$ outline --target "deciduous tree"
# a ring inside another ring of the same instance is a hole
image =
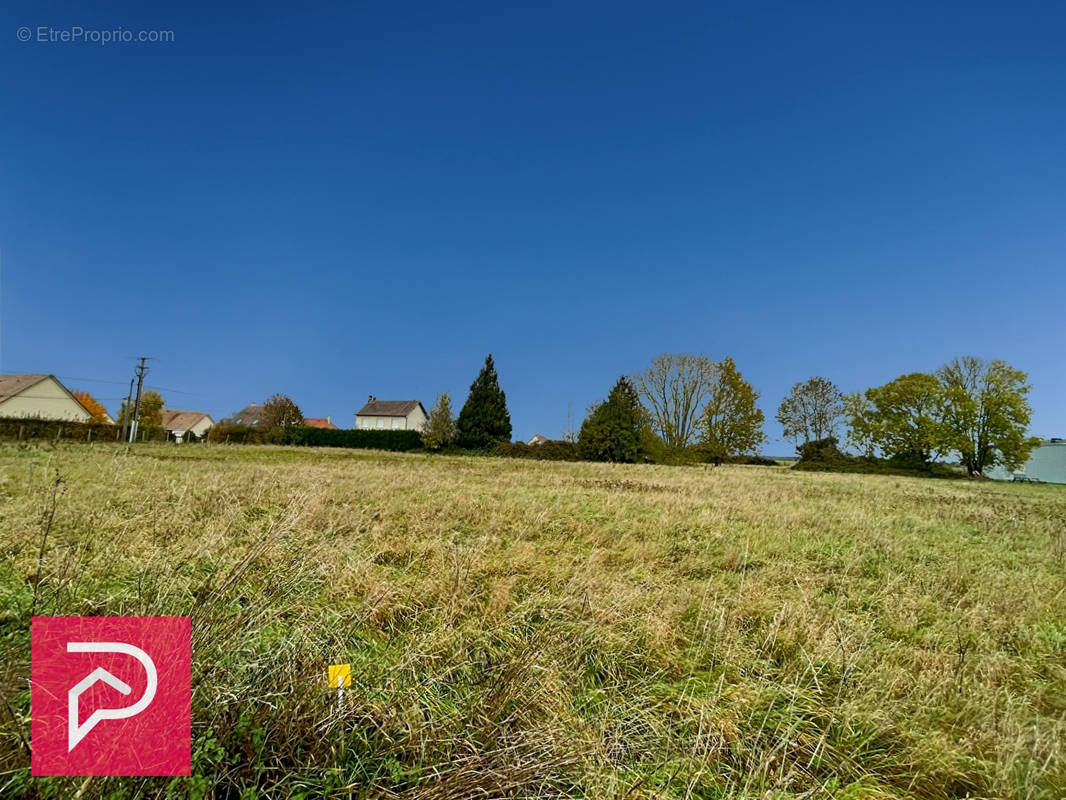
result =
[[[703,409],[709,397],[716,371],[714,362],[704,354],[663,354],[653,359],[650,366],[644,371],[633,376],[633,384],[649,412],[652,426],[668,448],[680,449],[693,444],[699,433],[699,423]]]
[[[1028,397],[1030,389],[1025,373],[999,360],[987,361],[975,356],[965,356],[953,360],[939,369],[936,374],[944,389],[946,402],[945,426],[950,447],[959,454],[960,461],[971,476],[982,474],[988,468],[1001,464],[1010,469],[1015,469],[1023,464],[1041,439],[1027,436],[1031,413]]]
[[[263,406],[261,426],[265,432],[275,432],[290,426],[303,425],[304,417],[300,408],[289,396],[282,394],[275,394],[266,400]]]
[[[847,398],[847,405],[850,416],[850,438],[852,443],[869,454],[877,450],[888,457],[922,466],[947,453],[950,448],[949,432],[945,422],[946,412],[946,396],[943,386],[935,376],[924,373],[911,373],[900,377],[882,386],[868,389],[861,396],[852,395]]]
[[[482,369],[470,388],[469,395],[458,417],[457,423],[458,445],[467,448],[485,448],[498,442],[510,440],[512,429],[510,418],[506,404],[506,396],[500,387],[492,356],[489,354]]]
[[[845,418],[844,397],[837,387],[827,378],[817,376],[795,384],[780,405],[775,419],[781,424],[785,436],[801,444],[834,436]]]
[[[144,427],[161,428],[163,424],[162,411],[164,407],[165,403],[163,396],[158,392],[154,390],[147,390],[142,393],[139,412],[139,426]]]
[[[88,392],[82,391],[76,391],[71,393],[90,414],[93,422],[102,423],[108,422],[109,416],[105,407]]]
[[[164,405],[164,399],[156,390],[146,390],[142,393],[138,418],[138,439],[149,439],[159,434],[162,429],[162,412]],[[135,402],[128,405],[123,399],[116,424],[123,426],[128,425],[133,417],[133,408]]]
[[[456,423],[452,413],[450,395],[446,392],[439,394],[429,414],[422,432],[422,440],[424,447],[430,450],[439,450],[453,443],[456,437]]]
[[[742,376],[731,357],[727,357],[715,366],[712,380],[701,420],[702,436],[701,448],[716,462],[733,455],[753,453],[767,440],[762,430],[765,415],[756,405],[759,394]]]

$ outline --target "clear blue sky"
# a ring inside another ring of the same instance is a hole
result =
[[[38,1],[0,10],[0,232],[3,371],[72,375],[69,385],[94,391],[114,411],[138,354],[154,356],[148,385],[163,388],[168,404],[222,416],[278,391],[290,394],[310,417],[330,415],[346,427],[366,397],[432,399],[446,389],[460,405],[487,352],[494,353],[517,437],[561,434],[571,404],[577,420],[618,378],[668,350],[730,355],[761,393],[773,452],[790,452],[771,417],[792,383],[818,373],[853,391],[969,353],[1006,360],[1032,376],[1035,434],[1066,436],[1066,12],[1059,3],[769,3],[375,3],[249,5],[131,3],[106,10]],[[174,31],[174,42],[97,44],[36,41],[38,27]],[[19,26],[31,28],[34,40],[19,42]]]

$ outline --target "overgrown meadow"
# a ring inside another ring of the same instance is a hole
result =
[[[236,446],[83,446],[0,446],[0,792],[3,797],[430,798],[559,797],[628,798],[1001,798],[1054,800],[1066,796],[1066,487],[797,472],[774,467],[662,467]],[[193,631],[193,777],[36,779],[29,777],[29,619],[31,615],[191,615]],[[353,684],[340,711],[326,686],[326,666],[350,661]]]

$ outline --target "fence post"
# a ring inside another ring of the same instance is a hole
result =
[[[24,426],[19,424],[18,441],[21,442],[23,437]]]

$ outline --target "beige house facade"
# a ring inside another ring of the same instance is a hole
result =
[[[0,375],[0,418],[59,420],[77,422],[89,422],[92,417],[86,409],[54,375],[46,374]]]
[[[356,413],[356,428],[368,430],[374,429],[383,430],[411,430],[422,431],[428,418],[426,411],[420,402],[416,400],[394,401],[382,401],[371,395],[366,405]]]

